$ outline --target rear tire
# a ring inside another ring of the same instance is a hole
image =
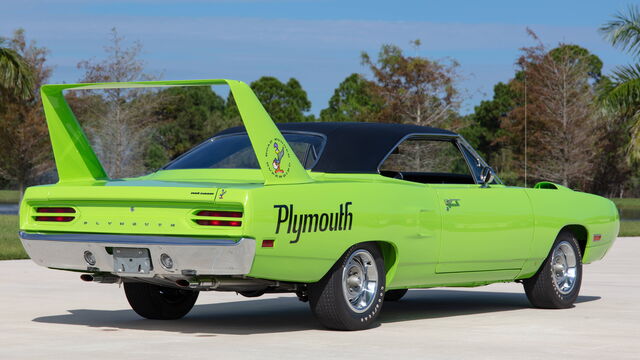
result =
[[[124,287],[125,293],[128,301],[133,310],[139,315],[147,319],[164,320],[172,320],[181,318],[187,314],[193,307],[198,297],[199,291],[194,291],[160,286],[142,282],[125,282]]]
[[[527,297],[533,306],[540,308],[557,309],[572,307],[578,296],[581,284],[582,276],[582,265],[581,261],[582,257],[579,245],[574,235],[568,231],[562,231],[557,237],[548,256],[539,270],[533,277],[523,280],[523,284]]]
[[[262,290],[244,291],[238,291],[237,293],[245,297],[250,298],[254,298],[259,297],[265,294],[265,289],[260,289]]]
[[[352,246],[322,280],[309,286],[309,300],[311,309],[321,324],[330,329],[341,330],[360,330],[368,328],[373,324],[382,308],[385,290],[385,279],[384,260],[376,243],[364,243]]]
[[[385,293],[384,300],[385,301],[389,301],[393,302],[398,301],[405,296],[405,295],[408,291],[408,289],[398,289],[394,290],[389,290]]]

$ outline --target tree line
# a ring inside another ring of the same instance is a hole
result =
[[[513,77],[508,81],[495,84],[492,98],[481,102],[470,115],[461,115],[460,110],[467,93],[460,85],[461,69],[456,60],[407,55],[398,45],[384,44],[376,56],[363,52],[359,58],[368,75],[351,74],[340,83],[318,117],[310,114],[311,104],[300,82],[293,77],[284,82],[274,77],[264,76],[249,84],[275,122],[330,121],[360,121],[404,123],[445,128],[459,132],[482,154],[507,184],[530,186],[539,180],[550,180],[572,188],[611,197],[640,196],[640,39],[640,11],[632,6],[602,26],[600,32],[612,45],[630,54],[632,65],[618,67],[610,74],[603,74],[603,61],[587,49],[571,43],[545,44],[533,31],[527,30],[535,45],[521,48]],[[158,90],[140,89],[115,89],[68,92],[67,99],[109,175],[114,178],[135,176],[155,170],[217,132],[242,123],[232,96],[222,96],[210,87],[178,87]],[[26,38],[24,30],[17,30],[12,37],[0,40],[0,187],[16,187],[21,190],[27,185],[55,181],[55,171],[38,92],[39,86],[48,82],[53,69],[46,62],[49,50]],[[84,73],[79,82],[114,82],[159,79],[160,75],[148,73],[140,56],[142,45],[137,42],[127,46],[124,38],[113,28],[103,58],[80,61],[76,66]],[[421,44],[417,39],[410,44],[419,52]]]

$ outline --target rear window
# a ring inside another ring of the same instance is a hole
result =
[[[163,168],[167,170],[182,169],[260,169],[259,165],[247,134],[235,134],[211,138],[171,162]],[[309,169],[316,163],[324,144],[324,137],[312,134],[282,133],[285,139],[291,147],[305,169]]]

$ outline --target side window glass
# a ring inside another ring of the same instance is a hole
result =
[[[410,138],[399,145],[383,163],[380,168],[381,175],[422,183],[444,183],[473,184],[474,181],[464,156],[453,141],[417,138]]]

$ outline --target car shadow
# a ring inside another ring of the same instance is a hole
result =
[[[430,289],[428,290],[411,290],[399,302],[386,302],[380,317],[381,323],[426,319],[449,317],[495,312],[529,309],[533,311],[538,310],[532,307],[524,293],[456,290]],[[576,299],[575,304],[599,300],[601,296],[580,296]]]
[[[131,310],[105,310],[81,309],[69,310],[69,314],[46,316],[35,318],[33,322],[84,326],[101,328],[105,331],[116,331],[120,329],[151,330],[196,334],[203,337],[219,334],[245,335],[323,329],[310,312],[308,304],[302,303],[292,296],[285,296],[277,298],[269,298],[245,300],[223,303],[196,305],[184,319],[169,321],[142,319]],[[449,317],[532,308],[523,293],[517,293],[432,289],[426,290],[412,290],[399,302],[386,302],[379,318],[381,324],[405,321]],[[576,303],[580,303],[600,300],[600,296],[579,296]]]

